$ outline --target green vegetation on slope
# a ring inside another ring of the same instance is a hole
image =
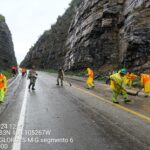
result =
[[[46,30],[39,38],[37,42],[31,47],[27,55],[21,64],[21,66],[25,66],[25,67],[29,68],[34,64],[37,68],[42,69],[47,69],[51,68],[54,69],[58,69],[58,66],[62,65],[63,61],[65,56],[68,51],[67,46],[66,48],[66,43],[69,29],[75,14],[76,9],[80,4],[83,0],[72,0],[70,4],[69,3],[69,7],[62,16],[58,16],[57,21],[54,25],[52,25],[50,30]]]
[[[1,73],[5,75],[7,79],[11,78],[12,76],[11,70],[4,70],[0,71],[0,73]]]
[[[5,22],[5,17],[1,15],[0,16],[0,22]]]

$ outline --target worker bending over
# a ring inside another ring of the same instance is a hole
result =
[[[123,78],[126,74],[127,72],[125,68],[121,69],[118,73],[116,73],[110,76],[110,87],[112,91],[112,99],[114,103],[119,103],[117,99],[119,95],[122,95],[124,99],[124,102],[130,102],[130,100],[128,100],[128,95],[124,87],[124,78]]]

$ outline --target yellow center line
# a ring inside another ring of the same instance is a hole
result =
[[[75,89],[79,90],[91,96],[95,97],[100,100],[106,102],[115,106],[126,111],[139,117],[145,120],[150,121],[150,117],[144,115],[135,111],[123,106],[118,104],[114,104],[114,103],[102,97],[87,91],[75,86],[72,87],[77,88]]]

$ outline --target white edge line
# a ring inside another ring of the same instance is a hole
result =
[[[26,110],[27,100],[27,95],[28,87],[26,82],[25,94],[24,95],[23,102],[20,115],[19,120],[17,126],[16,132],[13,143],[12,150],[21,150],[21,145],[23,132],[25,117]]]

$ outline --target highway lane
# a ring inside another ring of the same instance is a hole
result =
[[[76,83],[71,87],[67,84],[62,87],[56,86],[56,78],[47,73],[39,72],[38,78],[35,91],[28,90],[28,81],[24,78],[19,77],[13,86],[11,86],[7,95],[6,100],[7,107],[0,116],[1,120],[1,127],[7,124],[7,128],[0,130],[5,131],[11,131],[11,135],[2,133],[1,136],[5,140],[15,136],[16,139],[11,142],[7,141],[2,143],[0,140],[0,144],[6,144],[9,150],[83,150],[146,150],[150,149],[150,126],[149,121],[143,119],[137,116],[123,110],[113,105],[86,93],[86,90]],[[19,135],[16,135],[17,131]]]

